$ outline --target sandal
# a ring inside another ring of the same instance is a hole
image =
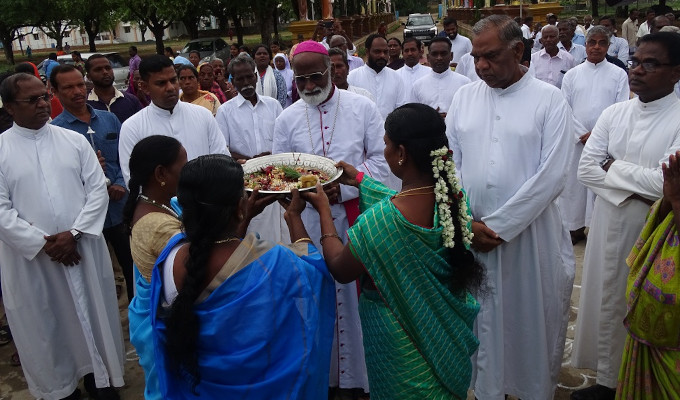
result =
[[[10,329],[8,325],[4,325],[0,326],[0,346],[4,346],[12,341],[12,337]]]
[[[10,365],[16,367],[21,366],[20,358],[18,354],[18,352],[14,352],[11,357],[10,360]]]

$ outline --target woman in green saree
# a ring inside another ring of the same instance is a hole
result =
[[[627,260],[630,270],[627,286],[628,311],[623,323],[628,331],[619,378],[616,399],[635,400],[649,399],[666,400],[677,399],[680,392],[680,279],[678,268],[680,264],[680,237],[678,230],[680,223],[680,152],[670,156],[668,166],[664,163],[662,167],[664,177],[663,198],[652,206],[641,234]]]
[[[341,161],[344,171],[341,183],[358,187],[362,214],[348,231],[349,243],[344,247],[334,227],[327,199],[322,189],[304,196],[320,214],[323,254],[330,271],[338,282],[350,282],[361,277],[362,291],[359,304],[369,381],[372,400],[389,399],[465,399],[472,371],[470,357],[479,346],[471,327],[480,307],[470,293],[481,285],[484,273],[469,249],[471,235],[466,200],[457,180],[443,121],[435,110],[422,104],[407,104],[390,113],[385,123],[385,157],[393,173],[402,180],[402,190],[397,193]]]

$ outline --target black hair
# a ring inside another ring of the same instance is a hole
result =
[[[254,60],[255,56],[255,54],[260,48],[264,48],[268,54],[269,56],[270,62],[273,58],[273,56],[271,50],[268,45],[262,44],[256,44],[252,50],[251,55],[251,56]]]
[[[19,90],[19,82],[27,81],[33,78],[37,79],[33,73],[28,73],[18,72],[20,73],[15,73],[4,79],[0,85],[0,97],[4,104],[10,103],[14,101]]]
[[[139,70],[142,80],[147,81],[150,77],[151,73],[155,73],[160,72],[164,69],[168,67],[174,67],[173,61],[168,58],[167,56],[154,54],[154,55],[149,56],[142,58],[139,66]]]
[[[444,26],[444,27],[449,25],[454,24],[457,26],[457,20],[454,18],[448,17],[443,20],[442,26]]]
[[[238,49],[240,52],[244,52],[250,55],[251,53],[251,51],[249,47],[245,45],[242,45],[238,47]]]
[[[123,209],[123,222],[128,228],[128,232],[131,233],[131,224],[139,195],[142,187],[148,183],[150,179],[154,176],[156,168],[159,166],[169,167],[176,162],[182,146],[180,142],[172,137],[160,135],[152,135],[141,140],[135,145],[131,153],[129,162],[130,178],[128,183],[129,191],[129,195]]]
[[[131,50],[135,52],[136,54],[138,51],[138,50],[136,46],[133,45],[129,47],[129,50]]]
[[[68,73],[74,70],[82,74],[83,73],[73,65],[69,64],[62,64],[54,67],[51,72],[49,79],[50,83],[53,88],[58,89],[58,83],[56,78],[58,74]]]
[[[405,39],[404,40],[402,46],[403,47],[408,43],[415,42],[418,49],[418,50],[422,50],[422,42],[418,39],[414,37],[409,37]]]
[[[386,40],[385,37],[382,36],[378,34],[372,34],[368,36],[365,42],[365,48],[368,50],[370,50],[372,46],[374,40],[378,39],[385,40]]]
[[[196,50],[191,50],[189,53],[189,55],[193,54],[197,54],[200,60],[201,56],[200,51]]]
[[[423,175],[433,176],[432,166],[433,158],[430,154],[432,151],[449,146],[446,134],[446,125],[439,113],[429,106],[417,103],[409,103],[398,108],[388,115],[385,122],[385,133],[395,146],[403,145],[413,163]],[[450,209],[455,232],[454,237],[454,247],[450,249],[448,260],[451,267],[451,274],[449,286],[453,293],[462,295],[466,292],[475,292],[480,289],[484,281],[484,269],[477,261],[471,251],[466,248],[462,240],[462,228],[460,224],[458,201],[466,201],[458,197],[458,193],[454,193],[453,188],[449,188],[451,204]],[[450,182],[445,169],[440,173],[445,182]]]
[[[652,14],[652,13],[656,15],[656,11],[655,9],[650,7],[646,10],[645,15],[647,15]]]
[[[103,54],[97,53],[88,57],[88,58],[85,62],[84,67],[86,72],[89,73],[91,68],[92,68],[92,61],[94,60],[103,58],[109,60]]]
[[[55,60],[57,60],[57,54],[53,52],[52,52],[48,54],[48,59]]]
[[[448,38],[444,37],[434,37],[430,42],[428,45],[428,53],[430,48],[433,43],[446,43],[448,47],[449,51],[451,51],[452,47],[451,41]]]
[[[35,75],[35,70],[33,66],[28,62],[24,62],[17,64],[14,68],[14,72],[19,73],[26,73],[31,75]]]
[[[184,64],[180,64],[176,69],[176,71],[179,79],[179,77],[180,73],[184,70],[190,70],[196,78],[197,80],[198,78],[198,72],[196,68],[192,65]]]
[[[680,65],[680,34],[673,32],[658,32],[654,33],[648,34],[640,38],[640,45],[643,43],[657,43],[661,45],[666,49],[669,61],[670,64],[674,66]]]
[[[175,54],[174,53],[174,52],[172,48],[168,46],[169,47],[165,47],[164,50],[165,51],[171,53]]]
[[[387,42],[394,40],[395,41],[399,44],[400,47],[404,47],[402,46],[402,42],[396,37],[392,37],[388,39],[387,38]]]
[[[345,65],[349,68],[348,60],[346,52],[338,48],[330,48],[328,51],[329,57],[336,55],[340,55]]]
[[[80,52],[75,50],[71,52],[72,57],[74,55],[75,55],[80,59],[82,60],[82,57]]]
[[[614,17],[609,15],[606,15],[599,18],[598,22],[600,22],[604,20],[609,20],[613,27],[614,26],[616,25],[616,21]]]
[[[167,333],[166,351],[168,355],[168,367],[178,378],[188,380],[194,394],[198,394],[195,390],[201,379],[198,363],[197,347],[200,331],[200,321],[194,310],[194,305],[204,286],[209,262],[216,241],[234,235],[238,221],[237,217],[239,204],[244,194],[243,168],[231,157],[219,154],[212,154],[199,157],[187,163],[180,174],[177,197],[183,212],[183,230],[189,243],[189,253],[185,263],[186,275],[176,298],[166,319]]]

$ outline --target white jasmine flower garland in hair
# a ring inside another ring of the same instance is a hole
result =
[[[458,216],[463,237],[462,240],[465,246],[469,248],[473,235],[470,229],[472,219],[468,211],[467,204],[461,187],[456,176],[455,165],[452,159],[452,151],[445,146],[431,152],[433,171],[433,175],[436,180],[435,189],[435,198],[438,208],[441,224],[443,228],[443,234],[444,246],[450,248],[454,247],[455,228],[453,223],[450,206],[452,202],[452,198],[455,197],[459,209]],[[448,178],[447,183],[441,173],[445,171]],[[452,189],[453,193],[449,193],[449,187]]]

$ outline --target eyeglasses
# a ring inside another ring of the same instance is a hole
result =
[[[49,103],[53,96],[51,93],[45,93],[44,95],[38,96],[34,96],[27,99],[16,99],[13,101],[17,102],[26,103],[30,105],[37,105],[37,104],[41,99],[45,101],[47,103]]]
[[[644,71],[651,73],[655,72],[658,67],[665,66],[673,66],[673,64],[667,63],[661,63],[657,61],[647,61],[641,62],[637,59],[629,60],[629,65],[631,70],[636,68],[641,65]]]
[[[294,78],[298,87],[304,86],[308,80],[317,85],[321,85],[323,82],[323,77],[327,74],[330,69],[330,67],[323,72],[318,72],[306,75],[298,75],[294,76]]]

